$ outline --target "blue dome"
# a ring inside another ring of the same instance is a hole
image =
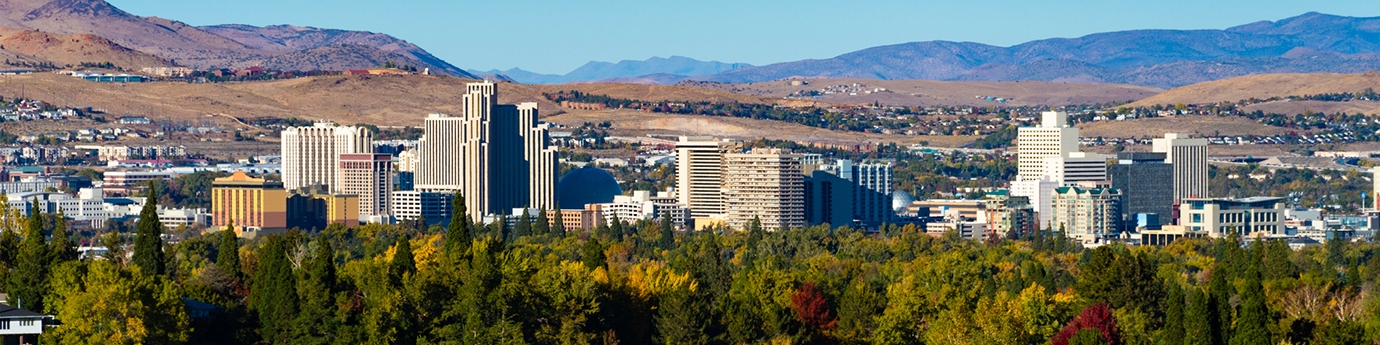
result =
[[[588,204],[607,203],[612,202],[615,196],[623,194],[621,188],[613,176],[604,170],[587,164],[585,167],[573,170],[564,175],[558,183],[557,189],[559,205],[562,209],[581,209]]]
[[[913,198],[907,191],[897,190],[892,193],[892,209],[898,214],[906,212],[908,207],[914,202]]]

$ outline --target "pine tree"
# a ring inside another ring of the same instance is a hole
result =
[[[543,207],[538,209],[538,214],[535,222],[532,226],[532,234],[537,235],[544,235],[550,233],[550,223],[549,219],[547,215],[547,210]]]
[[[219,271],[226,276],[236,280],[242,279],[242,274],[240,264],[239,247],[238,238],[234,230],[233,219],[226,226],[219,234],[218,252],[216,266]]]
[[[624,234],[624,225],[622,219],[621,221],[615,213],[612,219],[612,223],[609,229],[610,233],[610,238],[616,240],[621,238]]]
[[[140,214],[136,228],[136,236],[132,262],[135,266],[139,267],[151,275],[165,275],[165,261],[161,236],[163,227],[157,213],[157,204],[158,196],[155,189],[151,188],[146,202]]]
[[[1347,246],[1345,240],[1341,239],[1335,230],[1329,230],[1328,237],[1325,246],[1327,257],[1326,255],[1328,267],[1336,268],[1346,264],[1346,253]]]
[[[1165,307],[1164,324],[1159,334],[1160,344],[1185,344],[1185,298],[1183,293],[1183,289],[1179,287],[1178,283],[1168,282],[1167,295],[1164,305]]]
[[[35,202],[28,218],[27,228],[16,260],[16,266],[8,277],[8,304],[26,309],[41,312],[45,311],[44,297],[48,289],[49,265],[51,261],[47,245],[44,241],[42,215]]]
[[[63,262],[74,260],[78,259],[78,253],[70,239],[67,227],[67,223],[64,214],[60,212],[54,216],[54,227],[49,244],[50,246],[49,251],[52,258],[51,267],[55,267]]]
[[[1211,319],[1212,312],[1208,301],[1208,296],[1198,287],[1191,286],[1186,288],[1186,307],[1184,312],[1182,345],[1213,345],[1213,323]],[[1176,344],[1171,342],[1165,342],[1165,344]]]
[[[456,192],[452,202],[452,207],[451,218],[446,236],[444,245],[446,253],[452,255],[461,255],[469,251],[469,247],[473,238],[470,228],[471,222],[466,209],[464,198],[459,192]]]
[[[338,308],[335,299],[339,289],[337,278],[334,252],[329,241],[318,239],[316,252],[308,262],[304,264],[302,278],[298,287],[300,294],[301,310],[294,320],[292,330],[292,343],[301,344],[330,344],[339,339],[343,324],[335,313]]]
[[[1267,327],[1271,320],[1266,304],[1261,277],[1257,263],[1247,264],[1243,273],[1246,282],[1242,286],[1240,315],[1236,318],[1235,327],[1230,345],[1271,344],[1271,337]]]
[[[531,235],[532,227],[532,223],[528,209],[524,207],[519,219],[517,220],[515,229],[512,232],[509,242],[514,242],[519,238]]]
[[[661,232],[659,240],[659,247],[665,250],[669,250],[674,249],[675,242],[674,231],[671,220],[671,214],[667,211],[662,217],[660,224],[660,228]]]
[[[1227,344],[1232,338],[1232,329],[1234,313],[1231,303],[1232,289],[1228,281],[1230,279],[1222,263],[1218,263],[1214,268],[1209,279],[1207,303],[1208,301],[1210,329],[1212,333],[1213,344]]]
[[[554,219],[551,225],[551,233],[553,234],[558,238],[563,238],[566,234],[567,229],[565,227],[563,217],[561,210],[557,204],[557,207],[554,209],[555,213]]]
[[[592,236],[581,248],[582,262],[591,270],[601,267],[606,263],[606,257],[604,254],[604,248],[599,242],[597,238]]]
[[[1264,274],[1266,274],[1265,279],[1271,279],[1291,278],[1296,275],[1296,268],[1289,258],[1289,256],[1292,251],[1283,240],[1270,240],[1266,248],[1264,262],[1265,267]]]
[[[490,236],[494,238],[499,243],[503,243],[506,238],[508,237],[509,231],[508,227],[506,223],[507,220],[505,216],[500,214],[496,216],[494,221],[489,225]]]
[[[263,338],[271,343],[288,343],[292,322],[298,311],[298,296],[296,290],[296,281],[287,255],[286,240],[283,235],[268,235],[257,253],[258,261],[250,296],[251,308],[255,311],[261,325],[260,334]]]
[[[16,230],[4,229],[0,229],[0,276],[3,276],[4,268],[14,267],[15,265],[21,242]]]
[[[410,240],[405,237],[398,240],[396,247],[395,252],[389,267],[389,275],[394,287],[401,287],[403,278],[416,272],[416,265],[414,255],[410,244]]]

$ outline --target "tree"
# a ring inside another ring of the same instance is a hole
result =
[[[821,291],[815,287],[814,282],[806,282],[791,295],[791,306],[796,314],[796,319],[805,325],[807,334],[817,342],[823,337],[823,333],[833,329],[837,324],[838,320],[833,314],[826,299]]]
[[[287,255],[286,240],[283,235],[268,235],[257,253],[258,261],[250,295],[251,308],[255,311],[261,325],[260,334],[266,340],[276,343],[285,343],[289,341],[289,332],[292,326],[292,321],[298,310],[298,300],[295,277]]]
[[[1213,345],[1213,334],[1212,329],[1215,323],[1210,318],[1212,313],[1208,301],[1209,297],[1200,289],[1196,287],[1190,286],[1185,288],[1186,306],[1184,314],[1183,328],[1184,332],[1182,343],[1186,345]]]
[[[670,212],[668,211],[661,217],[660,228],[661,231],[658,243],[660,248],[666,250],[674,249],[675,240],[674,235],[674,230],[672,225]]]
[[[299,283],[301,309],[294,321],[291,330],[293,334],[291,342],[299,344],[330,344],[340,338],[341,328],[345,326],[335,313],[338,308],[335,300],[338,288],[334,250],[328,241],[317,240],[315,253],[304,266],[303,278]]]
[[[1087,329],[1097,331],[1108,344],[1119,344],[1121,339],[1116,325],[1116,321],[1109,306],[1105,303],[1097,303],[1084,309],[1064,328],[1051,340],[1053,345],[1067,345],[1072,344],[1071,340],[1081,331]]]
[[[1179,287],[1177,283],[1170,282],[1166,299],[1164,303],[1165,308],[1164,321],[1164,325],[1158,335],[1161,344],[1185,344],[1185,298],[1183,294],[1183,289]]]
[[[394,286],[402,286],[402,279],[407,275],[416,273],[416,264],[409,238],[404,237],[398,240],[393,258],[390,263],[389,272],[390,278]]]
[[[49,266],[51,262],[47,245],[44,241],[42,215],[35,202],[28,218],[27,229],[16,260],[17,264],[15,268],[8,277],[8,304],[35,311],[45,312],[44,296],[48,290]]]
[[[1267,327],[1271,320],[1268,314],[1258,263],[1253,262],[1245,266],[1244,277],[1246,282],[1242,285],[1241,298],[1242,302],[1239,315],[1236,319],[1235,327],[1231,339],[1230,345],[1268,344],[1272,340]]]
[[[550,223],[549,219],[547,215],[547,210],[543,207],[539,208],[535,223],[532,226],[532,234],[539,235],[544,235],[550,233]]]
[[[67,261],[76,260],[78,257],[78,253],[71,240],[67,228],[67,223],[64,214],[60,212],[54,215],[53,230],[49,245],[50,245],[49,252],[53,259],[49,266],[53,267]]]
[[[1232,290],[1229,284],[1229,277],[1224,263],[1220,262],[1215,265],[1208,282],[1207,301],[1209,312],[1208,318],[1212,334],[1213,344],[1227,344],[1232,338],[1231,334],[1233,322],[1234,312],[1231,304]]]
[[[234,229],[233,220],[230,220],[224,229],[219,232],[218,254],[216,264],[218,270],[226,276],[236,280],[242,279],[243,272],[241,272],[238,237]]]
[[[555,212],[554,220],[551,226],[551,233],[555,234],[558,238],[565,237],[567,230],[564,224],[563,213],[559,207],[559,204],[554,210]]]
[[[532,223],[531,216],[527,208],[524,207],[519,219],[517,220],[515,228],[511,235],[509,242],[514,242],[519,238],[531,235],[532,229]]]
[[[185,307],[175,282],[145,273],[138,266],[123,269],[107,261],[74,261],[63,264],[55,270],[53,291],[55,316],[62,321],[62,326],[49,329],[42,337],[44,343],[61,344],[100,344],[123,345],[148,344],[182,344],[189,341],[192,329]]]
[[[581,248],[582,261],[588,268],[592,270],[605,265],[607,259],[604,253],[604,248],[599,242],[597,237],[591,236]]]
[[[1325,244],[1327,263],[1328,266],[1335,268],[1346,264],[1346,250],[1347,248],[1346,241],[1341,238],[1335,230],[1329,230],[1328,237]]]
[[[501,242],[508,238],[509,232],[507,225],[507,218],[502,214],[496,216],[494,221],[489,224],[490,236]]]
[[[109,232],[101,237],[102,245],[106,247],[107,251],[103,256],[105,260],[110,262],[117,266],[123,267],[125,264],[125,257],[124,240],[120,233],[116,232]]]
[[[471,222],[466,209],[464,197],[457,191],[454,195],[452,202],[451,218],[445,238],[444,248],[446,253],[452,256],[468,252],[473,235],[470,230]]]
[[[624,225],[622,219],[621,221],[615,213],[612,219],[612,223],[609,229],[610,234],[609,235],[611,239],[620,239],[624,234]]]
[[[163,227],[157,213],[157,200],[158,194],[151,189],[145,204],[140,214],[136,228],[136,236],[132,263],[152,275],[165,275],[165,261],[161,236]]]

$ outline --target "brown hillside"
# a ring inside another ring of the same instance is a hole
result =
[[[1233,102],[1253,98],[1266,98],[1280,96],[1296,96],[1344,92],[1360,92],[1367,88],[1380,89],[1380,72],[1372,71],[1360,74],[1315,73],[1311,74],[1264,74],[1226,79],[1201,83],[1175,88],[1131,104],[1130,106],[1146,106],[1180,104],[1201,104],[1223,102]]]
[[[680,85],[698,87],[762,97],[780,98],[797,91],[818,90],[837,85],[862,84],[868,89],[885,88],[884,92],[824,95],[817,100],[826,102],[848,104],[870,104],[876,102],[888,105],[909,106],[965,105],[980,106],[994,106],[1003,104],[974,97],[989,96],[1009,99],[1005,106],[1090,104],[1143,99],[1164,91],[1153,87],[1117,84],[1061,83],[1030,81],[1008,82],[986,82],[918,80],[891,80],[818,78],[801,80],[808,85],[793,85],[791,80],[736,84],[685,82]]]
[[[6,50],[39,58],[50,61],[60,66],[65,65],[77,66],[84,62],[95,63],[109,62],[120,68],[136,71],[144,67],[172,66],[169,61],[121,46],[101,37],[88,34],[53,34],[30,30],[11,28],[0,28],[0,45]]]

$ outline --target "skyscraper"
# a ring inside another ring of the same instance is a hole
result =
[[[724,156],[732,149],[739,146],[735,141],[717,140],[707,137],[688,137],[682,136],[676,144],[677,160],[677,196],[680,202],[690,208],[692,217],[703,218],[725,214],[724,202],[722,193],[723,183]]]
[[[424,123],[424,135],[418,146],[420,159],[415,184],[416,190],[460,192],[465,198],[467,209],[472,219],[479,219],[488,214],[501,214],[514,208],[529,207],[554,207],[557,150],[548,146],[547,126],[537,124],[537,104],[531,102],[514,105],[497,105],[497,86],[490,81],[467,84],[467,92],[463,97],[463,116],[455,117],[443,114],[430,114]]]
[[[393,185],[391,156],[387,154],[341,154],[338,176],[340,189],[339,193],[358,196],[360,220],[382,221],[391,214],[391,193]]]
[[[373,153],[372,133],[363,127],[347,126],[338,126],[332,123],[320,122],[310,127],[293,127],[281,131],[281,150],[283,187],[289,191],[316,185],[328,186],[331,191],[338,193],[340,186],[336,185],[340,154]]]
[[[1160,223],[1155,225],[1167,224],[1172,216],[1174,196],[1172,188],[1165,188],[1173,185],[1174,171],[1172,164],[1166,163],[1166,155],[1162,153],[1136,152],[1123,152],[1118,154],[1117,163],[1110,166],[1108,170],[1108,179],[1112,187],[1122,191],[1121,219],[1129,227],[1134,225],[1136,214],[1156,214]]]
[[[856,164],[849,160],[839,160],[835,164],[819,166],[819,170],[832,174],[841,179],[849,182],[848,195],[839,195],[834,197],[842,198],[851,205],[851,219],[862,221],[867,226],[874,226],[883,222],[891,221],[894,215],[894,211],[891,204],[892,198],[893,164],[889,162],[871,162]],[[829,222],[833,225],[845,225],[842,223],[837,223]]]
[[[1017,143],[1018,181],[1038,179],[1045,174],[1046,158],[1062,158],[1079,149],[1078,134],[1078,128],[1067,125],[1067,114],[1060,112],[1043,112],[1041,125],[1034,127],[1023,127],[1018,129]]]
[[[1208,157],[1208,141],[1202,138],[1192,139],[1180,134],[1169,133],[1163,138],[1153,139],[1153,152],[1167,154],[1166,162],[1173,165],[1173,181],[1174,199],[1179,200],[1189,198],[1209,198]]]
[[[736,229],[741,229],[755,218],[759,219],[764,230],[786,230],[782,227],[801,227],[805,226],[804,184],[800,156],[785,149],[754,149],[745,153],[733,153],[724,155],[724,166],[722,190],[727,221],[729,226]]]

